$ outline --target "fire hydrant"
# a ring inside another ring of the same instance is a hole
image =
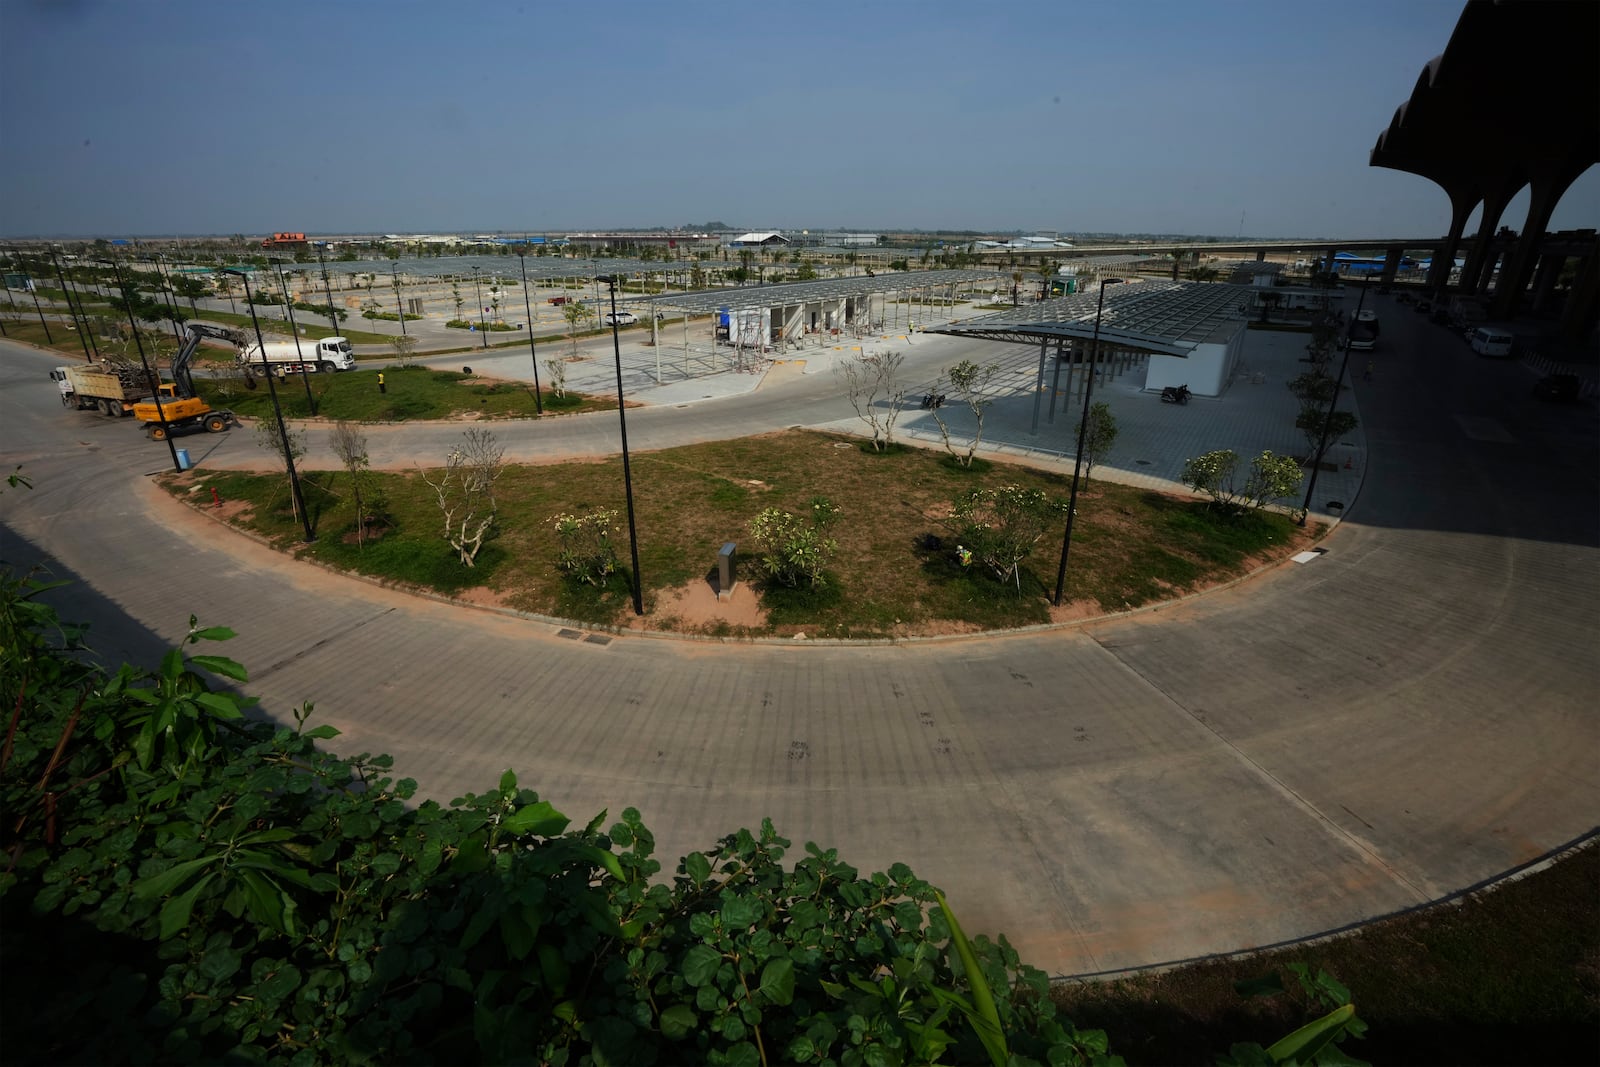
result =
[[[214,486],[210,487],[213,498],[213,508],[219,508],[223,505],[217,490]]]

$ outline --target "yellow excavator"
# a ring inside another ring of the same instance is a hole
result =
[[[200,323],[185,323],[187,337],[170,364],[172,381],[158,384],[158,397],[142,400],[130,406],[133,416],[142,423],[151,440],[165,440],[170,430],[199,426],[212,433],[223,432],[237,421],[233,411],[213,409],[197,396],[190,369],[193,358],[202,341],[208,338],[225,341],[241,351],[249,342],[242,331]]]

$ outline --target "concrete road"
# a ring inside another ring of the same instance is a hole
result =
[[[1029,960],[1056,974],[1081,974],[1236,950],[1318,933],[1430,900],[1492,877],[1590,832],[1600,821],[1600,726],[1598,425],[1594,408],[1537,406],[1522,367],[1476,360],[1455,337],[1391,308],[1374,382],[1356,384],[1369,450],[1364,488],[1314,564],[1285,566],[1222,592],[1126,618],[1025,635],[870,646],[799,642],[732,645],[634,636],[564,636],[556,626],[419,600],[294,564],[165,501],[145,476],[166,460],[127,425],[63,414],[44,375],[51,357],[0,346],[0,462],[24,465],[37,488],[4,494],[0,555],[16,564],[40,560],[78,583],[61,597],[68,616],[92,621],[100,653],[150,661],[181,635],[190,612],[241,632],[227,651],[252,667],[251,688],[278,717],[306,698],[341,731],[340,751],[388,751],[437,798],[483,788],[506,766],[576,819],[636,805],[670,858],[768,815],[788,837],[833,846],[866,871],[901,860],[947,891],[970,931],[1005,932]],[[640,413],[638,433],[731,435],[836,414],[801,376],[745,399]],[[560,447],[607,447],[599,430],[563,431]],[[248,435],[231,434],[216,460]]]

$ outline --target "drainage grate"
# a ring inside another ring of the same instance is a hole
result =
[[[609,636],[591,633],[584,637],[584,642],[603,646],[609,644],[613,639]]]
[[[583,636],[580,631],[573,630],[564,628],[558,631],[557,636],[563,638],[577,640]]]
[[[1135,461],[1137,465],[1143,466],[1147,466],[1152,465],[1152,461],[1140,459]]]

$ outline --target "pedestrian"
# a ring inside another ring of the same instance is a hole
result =
[[[1366,365],[1364,380],[1370,383],[1373,379],[1373,375],[1375,368],[1375,360],[1369,360]]]
[[[386,394],[386,386],[384,373],[380,371],[377,377],[378,387],[381,394]]]

